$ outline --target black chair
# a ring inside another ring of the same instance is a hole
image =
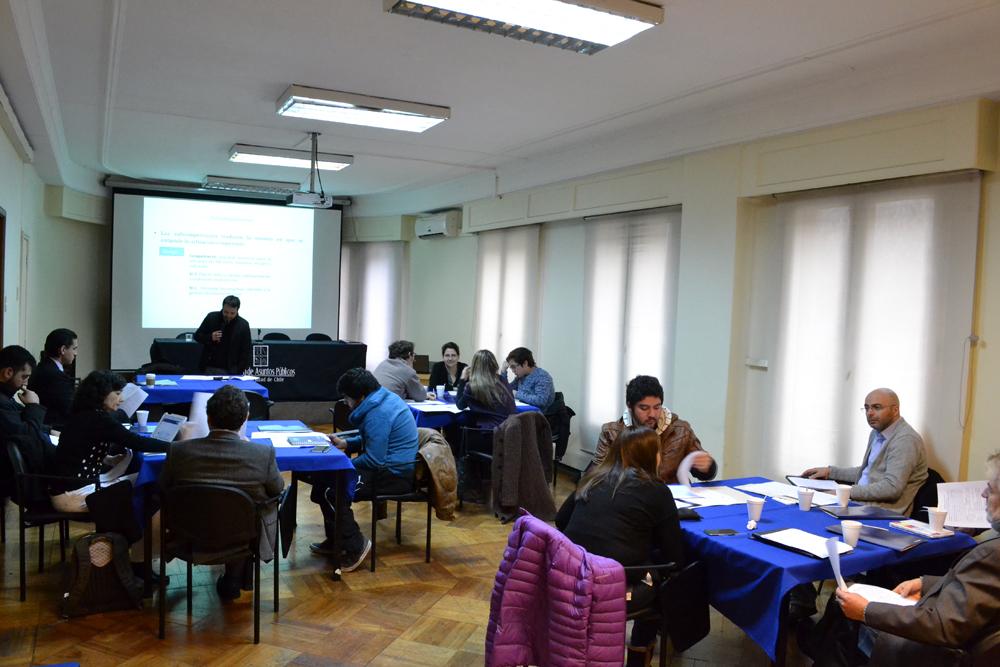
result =
[[[277,507],[280,497],[273,498],[263,503],[255,503],[247,493],[234,487],[211,484],[180,484],[172,487],[164,493],[161,507],[159,609],[159,638],[164,640],[166,611],[166,561],[171,558],[179,558],[187,562],[187,613],[192,614],[192,565],[215,565],[242,558],[251,558],[253,562],[254,645],[259,643],[260,610],[260,562],[259,543],[262,536],[262,519],[264,511],[270,506]],[[279,610],[279,564],[280,544],[278,540],[279,528],[276,524],[274,544],[274,613]],[[204,511],[209,506],[213,511]]]
[[[182,332],[176,335],[174,339],[185,339],[189,336],[193,337],[195,333],[196,332],[192,332],[188,331],[190,332]]]
[[[0,499],[0,543],[6,543],[6,509],[8,498],[5,496]]]
[[[704,564],[700,561],[694,561],[679,570],[675,563],[652,565],[629,566],[624,568],[625,572],[657,572],[660,578],[654,603],[648,607],[632,612],[626,617],[630,620],[654,620],[660,623],[659,665],[663,667],[667,666],[666,640],[669,635],[675,652],[683,652],[708,635],[710,631],[707,579]]]
[[[392,501],[396,502],[396,524],[395,535],[397,544],[401,544],[402,502],[421,502],[426,504],[426,533],[425,562],[430,563],[431,557],[431,537],[432,503],[430,488],[430,474],[422,457],[418,455],[415,462],[416,468],[414,472],[413,486],[408,492],[396,494],[380,494],[378,490],[376,480],[371,481],[371,508],[372,512],[371,525],[371,536],[370,571],[375,573],[376,565],[376,555],[378,511],[377,507],[380,503]]]
[[[125,381],[130,383],[135,381],[136,377],[136,373],[135,369],[110,369],[110,372],[120,375]]]
[[[342,400],[335,402],[334,407],[329,408],[332,419],[332,424],[334,432],[347,430],[351,430],[355,427],[349,422],[349,416],[352,411],[348,405]]]
[[[462,427],[462,433],[460,442],[459,455],[457,463],[458,471],[458,490],[459,510],[463,507],[468,474],[468,465],[470,461],[485,462],[487,466],[479,466],[489,469],[493,459],[493,441],[494,429],[486,428]]]
[[[430,371],[430,366],[429,355],[414,355],[413,370],[419,374],[428,374]]]
[[[264,334],[262,338],[264,340],[268,340],[287,341],[291,340],[287,334],[280,332],[269,332],[271,333]]]
[[[307,341],[321,341],[332,342],[333,339],[328,335],[324,333],[314,332],[307,335],[305,339]]]
[[[44,526],[56,523],[59,531],[60,560],[65,563],[65,549],[69,534],[69,521],[90,523],[92,520],[89,512],[60,512],[53,507],[47,491],[48,483],[52,481],[63,481],[88,484],[93,483],[99,487],[99,479],[82,479],[31,472],[19,447],[23,441],[19,438],[8,438],[6,445],[7,455],[14,473],[15,486],[13,499],[19,508],[19,567],[20,601],[26,601],[26,529],[34,527],[38,527],[38,572],[44,572]]]
[[[935,469],[927,468],[928,476],[916,494],[914,498],[913,508],[911,512],[910,518],[924,522],[928,521],[927,507],[936,507],[938,502],[937,491],[937,484],[945,482],[943,478]]]
[[[571,418],[576,415],[572,409],[565,405],[563,392],[555,392],[553,401],[544,414],[550,426],[554,448],[553,481],[553,490],[556,490],[557,478],[557,468],[555,464],[561,461],[566,452],[570,430]]]
[[[262,395],[256,392],[246,391],[245,394],[249,403],[249,420],[262,421],[270,419],[270,407],[275,403],[267,399]]]

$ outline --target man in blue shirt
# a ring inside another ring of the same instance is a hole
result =
[[[510,385],[516,399],[527,404],[537,406],[543,413],[553,403],[555,396],[554,382],[550,374],[542,368],[536,366],[532,352],[528,349],[521,346],[512,350],[507,356],[505,364],[501,371],[501,375],[505,377],[508,367],[516,377]]]
[[[372,484],[383,494],[404,493],[412,487],[418,444],[416,423],[406,403],[395,394],[382,387],[372,374],[363,368],[354,368],[343,374],[338,382],[338,391],[351,410],[349,421],[358,428],[360,434],[346,438],[331,434],[331,442],[349,455],[358,454],[353,463],[359,474],[354,500],[369,500],[372,496]],[[362,534],[348,502],[342,521],[341,544],[346,556],[342,570],[349,573],[363,563],[371,548],[371,541]],[[329,480],[318,472],[312,476],[311,500],[319,504],[324,518],[327,539],[310,547],[313,552],[322,555],[333,555],[335,510]]]

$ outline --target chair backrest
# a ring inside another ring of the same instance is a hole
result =
[[[263,335],[263,340],[272,340],[289,341],[290,337],[286,334],[281,332],[271,332]]]
[[[914,497],[913,507],[910,517],[924,522],[928,522],[928,515],[926,507],[937,507],[937,484],[945,481],[942,477],[935,469],[927,468],[928,477]]]
[[[260,523],[256,504],[246,492],[230,486],[210,484],[180,484],[171,487],[166,491],[162,502],[161,517],[171,550],[180,554],[194,552],[206,553],[227,551],[234,548],[248,546],[256,550]]]
[[[675,652],[681,652],[692,646],[710,633],[710,623],[706,569],[702,561],[693,561],[678,572],[669,577],[661,586],[658,598]]]
[[[463,454],[467,452],[475,452],[492,456],[493,450],[493,443],[494,429],[484,428],[467,427],[463,426],[462,433],[461,450]]]
[[[249,403],[249,420],[270,420],[270,405],[267,399],[259,393],[247,391],[245,393]]]
[[[318,332],[314,332],[307,335],[305,339],[307,341],[331,341],[333,340],[328,334]]]
[[[41,449],[41,445],[32,438],[23,436],[11,436],[6,439],[6,455],[14,481],[10,488],[12,499],[19,505],[26,507],[34,507],[38,505],[46,505],[49,500],[46,485],[42,480],[26,478],[25,475],[45,473],[45,454]]]
[[[350,407],[342,400],[334,403],[334,406],[330,410],[332,414],[332,423],[334,431],[350,430],[354,428],[349,420],[349,416],[352,411]]]
[[[425,374],[430,372],[430,366],[429,355],[415,355],[414,360],[413,367],[416,373],[421,374]]]

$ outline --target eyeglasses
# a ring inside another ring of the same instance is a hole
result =
[[[893,407],[891,405],[874,404],[868,405],[867,404],[860,408],[864,412],[868,412],[869,410],[878,412],[889,407]]]

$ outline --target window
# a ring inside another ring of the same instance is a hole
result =
[[[477,315],[475,337],[477,349],[487,349],[493,351],[501,365],[506,354],[513,348],[522,346],[534,349],[536,341],[537,287],[539,252],[539,226],[525,226],[516,228],[484,232],[479,235],[478,252]]]
[[[401,242],[375,242],[371,243],[343,243],[341,258],[340,339],[364,341],[368,345],[367,366],[371,370],[386,358],[388,345],[401,336],[401,323],[405,320],[407,260],[406,244]]]

